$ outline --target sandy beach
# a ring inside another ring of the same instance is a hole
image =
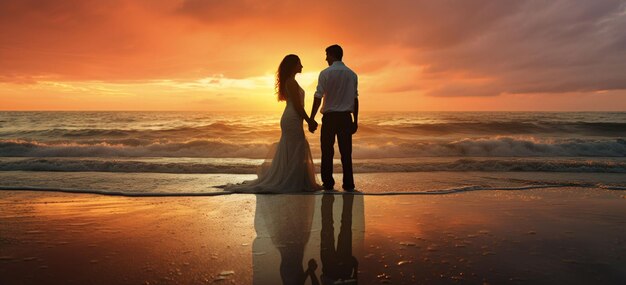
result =
[[[623,284],[626,280],[626,200],[623,191],[570,187],[508,191],[477,191],[440,195],[395,195],[385,196],[349,195],[230,195],[210,197],[148,197],[136,198],[99,195],[25,191],[0,191],[0,284],[264,284],[299,283],[310,284],[315,277],[320,283],[339,280],[369,284]]]

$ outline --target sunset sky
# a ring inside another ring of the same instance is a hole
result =
[[[232,0],[224,1],[202,0],[1,0],[0,5],[0,110],[164,110],[233,111],[280,110],[284,106],[276,101],[273,87],[275,70],[285,54],[294,53],[301,57],[304,69],[297,79],[306,91],[308,113],[319,72],[326,66],[324,48],[336,42],[344,47],[344,62],[359,74],[361,109],[365,111],[522,111],[626,111],[626,0],[514,1],[489,0],[451,1],[412,0],[400,1],[356,0],[342,1]]]

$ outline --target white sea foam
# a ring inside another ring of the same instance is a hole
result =
[[[449,159],[437,161],[421,160],[417,158],[413,160],[405,159],[401,160],[385,159],[355,160],[353,165],[355,173],[398,172],[466,171],[477,171],[496,172],[509,171],[542,172],[602,173],[626,173],[626,161],[620,160],[589,160],[553,158],[547,159],[523,159],[517,158],[495,159]],[[104,160],[59,158],[34,158],[26,159],[0,160],[0,171],[44,171],[67,172],[111,172],[134,173],[179,173],[183,174],[204,173],[255,174],[259,164],[258,160],[239,160],[230,162],[226,160],[202,160],[189,162],[155,161],[148,160],[142,161],[108,159]],[[335,168],[338,173],[341,169],[340,164],[336,163]]]
[[[475,191],[520,191],[537,189],[558,188],[568,188],[572,187],[583,188],[591,188],[613,190],[626,190],[626,187],[618,186],[609,186],[598,184],[568,183],[566,184],[554,184],[528,185],[508,187],[490,187],[474,185],[451,188],[422,191],[406,191],[398,192],[394,191],[374,192],[368,192],[356,191],[352,192],[338,191],[295,192],[282,194],[283,195],[324,195],[328,194],[337,195],[355,195],[378,196],[415,195],[440,195],[451,194]],[[214,188],[214,191],[198,192],[141,192],[119,191],[100,189],[58,188],[44,187],[18,186],[0,186],[0,191],[28,191],[57,192],[79,194],[92,194],[114,196],[139,197],[175,197],[198,196],[216,196],[237,194],[240,195],[277,195],[274,193],[240,193],[220,190],[220,188]]]
[[[80,194],[93,194],[115,196],[138,197],[164,197],[187,196],[217,196],[233,194],[232,192],[223,191],[207,192],[144,192],[142,193],[126,191],[119,191],[100,189],[91,189],[69,188],[34,187],[30,186],[0,186],[0,190],[11,191],[31,191],[52,192],[56,192]]]
[[[264,157],[269,148],[269,144],[252,143],[244,144],[240,144],[225,142],[218,140],[196,140],[181,142],[156,142],[139,145],[118,143],[120,144],[112,144],[108,142],[93,143],[75,142],[63,142],[59,143],[55,142],[45,142],[18,140],[0,140],[0,156],[9,157],[22,157],[26,156],[31,157],[239,157],[260,158]]]

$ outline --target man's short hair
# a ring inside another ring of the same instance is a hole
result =
[[[342,60],[343,54],[343,50],[339,45],[335,44],[336,45],[332,45],[326,48],[326,53],[331,56],[335,58],[340,61]]]

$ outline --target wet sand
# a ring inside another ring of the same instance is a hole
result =
[[[626,284],[626,191],[585,188],[548,188],[517,191],[478,191],[440,195],[367,196],[355,195],[232,195],[209,197],[145,197],[137,198],[44,192],[0,191],[0,284],[264,284],[328,282],[353,279],[362,284],[620,284]]]

